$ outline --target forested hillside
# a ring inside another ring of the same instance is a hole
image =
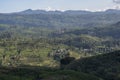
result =
[[[101,77],[106,80],[119,80],[120,78],[120,51],[117,51],[109,53],[103,55],[95,56],[87,58],[82,58],[75,61],[67,66],[66,68],[71,69],[78,71],[79,71],[87,73],[93,74],[97,76]]]
[[[4,14],[0,14],[0,38],[1,64],[4,65],[10,65],[14,66],[21,65],[47,65],[51,66],[51,62],[53,62],[53,64],[58,65],[59,60],[65,57],[67,51],[70,55],[76,58],[83,57],[92,56],[110,52],[112,51],[119,50],[120,46],[120,37],[119,32],[120,34],[120,28],[119,15],[120,11],[118,10],[107,10],[103,12],[99,12],[79,11],[63,11],[65,12],[57,11],[53,11],[35,10],[31,10],[29,9],[21,12]],[[57,57],[57,62],[55,61],[54,63],[54,59],[56,59]],[[56,54],[58,53],[62,54],[60,55]]]
[[[29,9],[24,11],[13,13],[1,13],[0,16],[0,79],[5,80],[11,79],[16,80],[120,80],[120,60],[119,55],[120,51],[120,10],[109,9],[109,10],[99,12],[81,11],[74,11],[70,10],[66,11],[54,11],[34,10]]]

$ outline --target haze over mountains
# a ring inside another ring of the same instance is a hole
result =
[[[28,10],[25,10],[17,13],[28,14],[35,14],[48,13],[48,14],[52,13],[56,14],[59,13],[63,14],[61,13],[65,13],[74,14],[72,13],[76,14],[75,13],[79,14],[92,13],[97,13],[95,12],[100,13],[120,13],[120,10],[118,9],[109,9],[102,11],[96,11],[92,12],[94,11],[84,10],[67,10],[63,11],[57,10],[43,10],[37,9],[39,10],[26,9]]]
[[[53,11],[37,10],[32,10],[30,9],[20,12],[5,14],[0,14],[0,24],[13,25],[27,26],[31,27],[29,26],[40,27],[44,27],[53,29],[54,28],[58,29],[61,28],[73,28],[74,25],[74,28],[85,27],[95,27],[93,26],[98,27],[96,26],[100,27],[107,24],[107,25],[109,24],[113,24],[119,21],[120,17],[120,10],[112,9],[111,9],[104,11],[98,12],[82,11],[81,10],[75,11],[70,10],[62,12],[63,11]]]

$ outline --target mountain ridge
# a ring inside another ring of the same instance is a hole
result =
[[[63,11],[57,10],[51,10],[47,11],[49,10],[38,9],[34,10],[30,9],[27,9],[22,11],[16,12],[6,13],[9,14],[42,14],[40,13],[45,14],[49,14],[47,13],[54,14],[61,14],[65,13],[78,14],[83,14],[96,13],[120,13],[120,10],[118,9],[108,9],[104,11],[94,11],[80,10],[67,10]],[[5,13],[0,13],[1,14],[7,14]]]

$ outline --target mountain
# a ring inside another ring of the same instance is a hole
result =
[[[75,61],[69,65],[68,64],[67,69],[70,69],[82,72],[93,74],[102,78],[106,80],[120,80],[120,51],[116,51],[109,53],[96,56],[86,58],[82,58]]]
[[[120,21],[116,22],[114,24],[106,25],[105,25],[101,27],[93,27],[89,28],[91,27],[88,28],[78,29],[65,32],[60,34],[56,34],[57,37],[63,37],[65,35],[71,36],[72,35],[70,34],[75,35],[77,36],[82,34],[87,35],[96,36],[102,38],[109,37],[117,39],[120,39],[120,34],[119,36],[120,30]]]
[[[98,11],[94,12],[83,10],[70,10],[62,11],[56,10],[52,11],[40,10],[39,9],[37,10],[28,9],[20,12],[16,12],[19,14],[19,13],[22,14],[67,14],[76,15],[85,14],[98,13],[120,13],[120,10],[114,9],[109,9],[105,11],[100,11],[96,12]]]
[[[108,13],[120,13],[120,10],[116,9],[109,9],[104,12]]]
[[[72,10],[62,11],[54,10],[56,11],[51,11],[41,10],[37,10],[27,9],[27,10],[20,12],[17,13],[24,14],[70,14],[74,15],[72,14],[76,15],[83,14],[88,14],[93,12],[81,10]]]
[[[40,10],[36,10],[29,9],[19,12],[15,13],[18,14],[61,14],[63,12],[59,11],[55,10],[57,11],[52,11]]]
[[[59,11],[53,11],[37,10],[33,10],[29,9],[27,10],[15,13],[5,14],[0,14],[0,24],[2,24],[14,26],[18,26],[33,27],[39,27],[53,29],[68,28],[66,29],[74,28],[91,27],[103,27],[103,26],[112,24],[116,22],[120,21],[120,14],[118,14],[119,10],[114,10],[115,13],[114,14],[112,10],[110,10],[102,12],[95,12],[76,10],[77,11],[72,10],[64,11],[65,12]]]

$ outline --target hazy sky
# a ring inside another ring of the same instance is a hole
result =
[[[96,10],[102,10],[110,8],[114,8],[117,5],[119,5],[119,4],[115,4],[117,3],[113,2],[113,0],[0,0],[0,13],[12,12],[21,11],[27,9],[34,9],[32,10],[39,9],[56,10],[54,9],[63,10],[85,10],[83,9],[95,11]],[[120,0],[117,0],[119,3],[120,1]],[[114,0],[115,2],[116,0]]]

